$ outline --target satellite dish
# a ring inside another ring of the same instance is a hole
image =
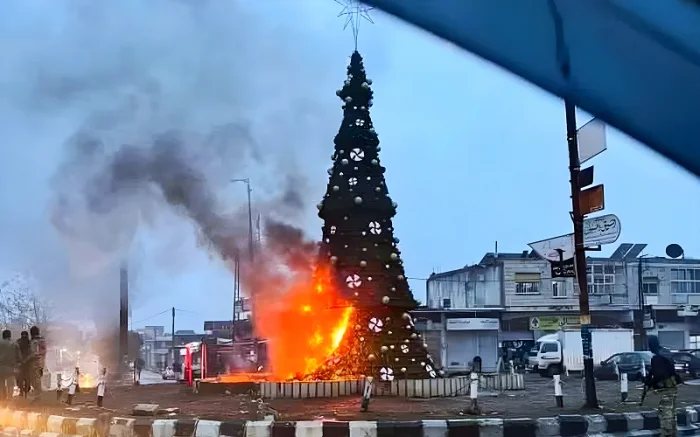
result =
[[[667,246],[666,251],[667,256],[671,258],[678,258],[682,256],[684,252],[681,246],[677,244],[671,244]]]

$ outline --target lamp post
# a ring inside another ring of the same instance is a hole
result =
[[[242,178],[240,179],[232,179],[231,182],[242,182],[246,184],[247,188],[248,219],[249,229],[249,252],[250,260],[253,261],[254,259],[254,247],[252,215],[251,194],[252,190],[249,178]]]

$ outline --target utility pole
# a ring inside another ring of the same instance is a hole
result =
[[[638,283],[638,295],[639,307],[637,311],[635,311],[636,315],[635,320],[635,329],[637,332],[637,343],[635,346],[635,350],[647,350],[647,345],[646,330],[644,326],[644,317],[645,319],[644,310],[645,306],[643,288],[643,257],[646,255],[641,255],[638,259],[638,273],[637,277]]]
[[[584,218],[580,206],[580,195],[581,189],[579,180],[580,164],[577,135],[576,114],[576,106],[571,102],[565,99],[565,107],[571,190],[572,206],[572,217],[574,229],[574,251],[576,271],[579,287],[579,297],[581,332],[582,342],[583,347],[586,406],[590,408],[598,408],[598,404],[593,369],[591,322],[588,291],[586,261],[583,231],[583,224]]]
[[[172,309],[172,314],[171,333],[172,331],[171,340],[171,350],[172,358],[171,365],[174,364],[175,360],[175,313],[176,311],[174,306]]]
[[[119,317],[119,345],[118,368],[120,373],[128,369],[127,365],[128,355],[129,329],[128,331],[129,315],[128,310],[129,304],[128,266],[125,260],[120,267],[120,294]]]

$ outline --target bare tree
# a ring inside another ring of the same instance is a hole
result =
[[[49,322],[51,306],[48,301],[40,298],[29,280],[23,274],[16,274],[10,278],[0,283],[0,325],[7,328],[27,329],[32,326],[46,327]]]

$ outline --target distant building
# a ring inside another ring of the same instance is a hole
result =
[[[147,326],[137,330],[143,341],[142,352],[142,356],[145,362],[147,368],[160,370],[180,360],[180,349],[190,342],[201,341],[205,334],[197,333],[193,330],[176,330],[173,343],[173,334],[165,332],[165,326]]]
[[[495,367],[501,347],[525,349],[543,334],[560,329],[579,330],[579,289],[573,278],[552,278],[550,263],[529,251],[518,253],[487,253],[478,264],[447,272],[431,274],[426,283],[426,307],[414,311],[416,323],[424,333],[429,349],[441,366],[449,370],[468,369],[475,356],[481,357],[485,371]],[[661,344],[671,349],[700,348],[700,260],[640,256],[645,244],[623,244],[609,258],[587,257],[588,290],[592,324],[597,327],[620,328],[636,328],[638,334],[642,319],[647,334],[658,334]],[[637,335],[637,347],[641,348],[641,337]],[[644,306],[639,305],[643,295]]]

